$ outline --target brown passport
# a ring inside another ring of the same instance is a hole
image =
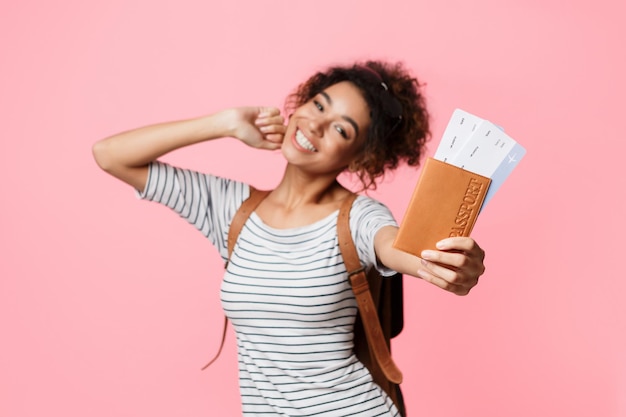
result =
[[[435,244],[440,240],[448,237],[461,236],[469,236],[478,216],[490,183],[491,179],[429,157],[424,166],[393,245],[398,249],[420,257],[423,249],[436,249]]]

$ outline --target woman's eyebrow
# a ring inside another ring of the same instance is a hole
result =
[[[357,137],[359,134],[359,128],[357,124],[351,117],[344,115],[340,116],[354,127],[354,129]],[[332,100],[330,96],[324,91],[320,92],[320,93],[324,98],[329,106],[332,106]]]

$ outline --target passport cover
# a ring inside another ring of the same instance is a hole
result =
[[[429,157],[424,166],[393,245],[398,249],[420,257],[423,249],[436,249],[435,245],[438,241],[448,237],[463,236],[469,236],[475,223],[491,182],[490,178],[479,175],[472,172]]]

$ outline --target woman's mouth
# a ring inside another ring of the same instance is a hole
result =
[[[295,140],[298,145],[308,151],[313,152],[317,152],[317,150],[300,129],[297,129],[295,135]]]

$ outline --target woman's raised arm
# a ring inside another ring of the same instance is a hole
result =
[[[284,120],[278,108],[266,107],[241,107],[222,111],[211,115],[185,120],[152,125],[120,133],[96,142],[93,147],[93,155],[98,165],[105,171],[139,190],[143,190],[147,181],[148,165],[159,157],[176,149],[209,140],[225,137],[234,137],[251,146],[264,149],[276,149],[280,147],[285,129]]]

